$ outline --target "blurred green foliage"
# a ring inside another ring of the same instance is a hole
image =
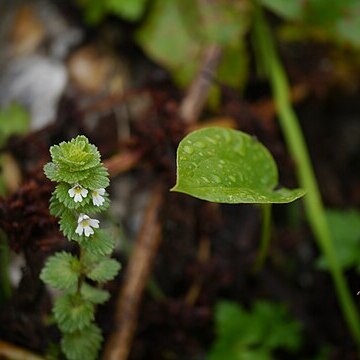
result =
[[[83,10],[85,19],[89,24],[95,25],[102,21],[106,15],[115,15],[130,21],[135,21],[139,19],[142,15],[146,6],[147,0],[81,0],[77,0],[78,3]]]
[[[286,20],[293,21],[296,27],[298,35],[303,34],[308,35],[310,26],[318,38],[320,37],[330,41],[334,40],[347,43],[354,46],[360,46],[360,1],[356,0],[310,0],[306,1],[300,0],[260,0],[261,4],[278,15]],[[293,28],[292,32],[296,32]]]
[[[301,327],[299,323],[291,318],[284,306],[265,301],[257,301],[253,306],[252,311],[247,311],[239,305],[233,302],[223,301],[217,304],[215,311],[215,316],[216,338],[208,355],[208,360],[265,360],[274,358],[272,353],[277,350],[285,350],[291,352],[295,351],[301,346]]]
[[[345,271],[353,267],[355,267],[360,274],[360,211],[353,209],[348,210],[327,210],[326,214],[328,223],[332,234],[337,257],[340,265]],[[318,266],[323,269],[327,269],[328,267],[324,256],[322,254],[318,260]]]
[[[249,31],[251,3],[240,0],[229,1],[225,0],[219,0],[210,2],[204,1],[180,0],[106,0],[102,1],[92,0],[76,0],[83,10],[85,19],[89,24],[98,24],[107,15],[116,15],[128,21],[140,21],[135,36],[137,42],[151,58],[169,71],[179,86],[187,86],[195,76],[200,66],[204,49],[212,43],[223,47],[223,54],[219,68],[217,79],[231,86],[241,89],[246,81],[248,64],[248,52],[245,45],[244,36]]]
[[[235,87],[240,87],[246,79],[247,65],[247,53],[244,41],[244,36],[248,31],[250,23],[249,12],[251,8],[241,1],[234,1],[230,2],[222,0],[217,1],[201,6],[201,2],[196,2],[189,0],[154,0],[147,18],[137,33],[137,39],[142,48],[154,59],[170,71],[178,84],[185,86],[194,78],[201,64],[204,49],[211,44],[216,44],[224,48],[224,55],[221,61],[218,79]]]
[[[29,129],[30,120],[28,112],[21,106],[15,103],[13,103],[0,110],[0,147],[4,146],[8,138],[13,135],[18,135],[25,134]]]
[[[286,21],[281,26],[282,33],[290,40],[300,40],[310,36],[316,39],[346,43],[355,46],[360,46],[360,0],[307,0],[260,0],[256,1],[236,0],[216,0],[212,1],[202,0],[195,1],[189,0],[76,0],[83,10],[85,19],[90,24],[98,24],[108,15],[114,15],[128,21],[137,22],[135,38],[138,43],[147,54],[151,58],[169,71],[179,86],[187,86],[194,78],[200,67],[205,48],[211,44],[220,45],[223,50],[223,54],[216,78],[220,82],[241,90],[245,85],[249,70],[248,61],[249,55],[245,37],[249,30],[252,22],[254,6],[257,2]],[[213,101],[214,92],[210,96]]]

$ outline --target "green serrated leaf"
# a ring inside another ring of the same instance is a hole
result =
[[[228,301],[222,301],[216,304],[215,315],[215,319],[217,328],[217,332],[218,336],[224,336],[231,333],[235,335],[238,329],[239,324],[249,322],[248,317],[249,316],[245,310],[241,307],[237,303]]]
[[[52,181],[62,181],[58,174],[59,170],[59,166],[51,162],[48,163],[44,165],[44,172],[47,177]]]
[[[58,182],[65,182],[69,184],[74,184],[79,183],[83,180],[91,176],[92,169],[82,170],[84,171],[71,172],[67,169],[60,165],[51,162],[44,165],[44,173],[50,180]]]
[[[79,236],[75,232],[77,225],[77,220],[78,220],[74,212],[71,211],[66,208],[64,208],[61,214],[61,217],[59,221],[60,229],[65,236],[70,240],[80,241],[79,240]]]
[[[58,165],[65,170],[69,172],[81,172],[90,169],[96,166],[100,163],[100,154],[95,146],[89,143],[88,139],[84,136],[80,135],[68,142],[63,142],[58,145],[55,145],[50,148],[51,157],[53,162]]]
[[[111,254],[115,246],[115,241],[112,236],[111,236],[105,231],[101,229],[96,229],[95,234],[88,238],[84,238],[80,240],[81,246],[87,251],[95,255],[105,256]]]
[[[83,186],[83,187],[91,190],[95,190],[101,188],[107,188],[109,185],[109,175],[107,169],[101,164],[99,164],[99,165],[92,169],[91,174],[87,177],[79,181],[79,184]]]
[[[53,309],[54,316],[61,331],[64,332],[72,332],[83,329],[89,325],[94,319],[94,313],[95,309],[93,303],[87,300],[76,294],[68,294],[56,299]]]
[[[107,257],[102,255],[92,253],[87,251],[83,251],[83,256],[82,258],[84,267],[87,269],[88,269],[94,266],[94,264],[95,264]]]
[[[301,343],[301,327],[299,323],[291,319],[285,308],[281,305],[263,301],[257,301],[251,311],[247,311],[238,304],[233,302],[226,301],[222,301],[217,304],[215,311],[215,323],[217,336],[210,351],[207,358],[210,360],[236,359],[273,359],[273,351],[280,350],[294,351],[298,349]]]
[[[114,279],[121,267],[120,263],[114,259],[110,259],[106,258],[107,259],[104,259],[98,263],[87,273],[87,277],[92,280],[102,283]]]
[[[64,335],[61,343],[62,349],[66,356],[70,360],[96,360],[98,357],[98,353],[100,349],[103,338],[100,329],[96,325],[92,324],[80,331]]]
[[[292,190],[284,188],[274,191],[278,181],[278,174],[276,165],[269,151],[258,141],[252,137],[240,131],[229,129],[212,127],[195,131],[187,136],[180,142],[177,153],[177,182],[172,191],[182,192],[204,200],[223,203],[285,203],[293,201],[305,194],[301,188]]]
[[[50,204],[49,206],[50,214],[54,216],[55,217],[61,217],[64,212],[68,212],[69,210],[61,203],[59,201],[54,194],[53,194],[50,199]]]
[[[81,290],[81,294],[83,298],[90,302],[94,304],[102,304],[109,300],[110,294],[108,291],[101,289],[93,287],[86,283],[83,283]]]
[[[76,288],[80,272],[80,264],[79,259],[69,253],[65,252],[59,252],[53,256],[48,259],[42,271],[40,276],[41,280],[55,288],[61,290],[72,289]]]
[[[57,181],[63,181],[68,183],[72,185],[78,183],[79,183],[92,175],[93,169],[88,169],[80,171],[75,171],[71,172],[66,168],[60,165],[59,168],[58,177],[61,179]]]
[[[275,304],[265,301],[257,301],[253,308],[253,319],[255,318],[259,325],[258,325],[262,330],[263,346],[272,349],[282,348],[292,352],[297,350],[300,346],[301,340],[300,331],[301,333],[301,324],[293,320],[289,317],[287,309],[282,304]]]

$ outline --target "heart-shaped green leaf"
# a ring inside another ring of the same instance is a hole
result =
[[[201,199],[214,202],[225,203],[286,203],[291,202],[304,195],[304,190],[300,189],[291,190],[286,188],[274,190],[278,183],[278,172],[274,159],[268,150],[256,139],[240,131],[229,129],[212,127],[195,131],[185,137],[179,144],[177,155],[177,183],[171,190],[188,194]]]

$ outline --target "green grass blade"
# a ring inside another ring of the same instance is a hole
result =
[[[340,267],[326,220],[324,209],[321,198],[320,193],[306,145],[297,117],[291,105],[289,85],[285,72],[279,59],[272,38],[270,30],[259,9],[255,23],[255,36],[262,53],[262,58],[266,60],[268,75],[271,83],[273,94],[277,109],[280,124],[283,132],[290,152],[297,165],[298,177],[301,186],[306,190],[307,194],[304,198],[304,202],[307,218],[320,248],[327,259],[342,311],[354,339],[359,346],[360,344],[360,320],[358,311],[352,298],[343,273]]]

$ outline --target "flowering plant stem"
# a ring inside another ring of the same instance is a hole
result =
[[[290,92],[287,77],[278,56],[271,34],[269,27],[259,7],[256,13],[254,27],[254,33],[256,44],[260,53],[260,58],[264,59],[264,63],[271,84],[279,118],[280,125],[284,134],[290,152],[297,165],[298,178],[301,185],[307,192],[304,198],[305,211],[310,225],[321,250],[326,256],[337,293],[341,308],[355,342],[360,346],[360,321],[359,314],[350,293],[343,273],[340,267],[326,220],[323,206],[318,186],[311,163],[304,138],[296,115],[292,107],[289,97]]]
[[[101,347],[102,337],[100,328],[95,324],[95,311],[96,305],[104,303],[111,295],[100,287],[105,282],[113,279],[120,269],[120,265],[116,260],[108,258],[114,248],[115,244],[113,240],[104,230],[100,229],[100,221],[92,217],[109,206],[109,200],[105,189],[109,184],[108,174],[100,159],[100,155],[96,147],[90,143],[86,137],[79,136],[69,142],[63,142],[50,148],[52,162],[45,165],[44,169],[46,176],[57,184],[50,201],[50,213],[59,218],[60,229],[69,240],[78,244],[79,256],[66,252],[59,252],[48,259],[40,275],[41,279],[47,284],[54,288],[62,291],[62,295],[56,299],[53,309],[54,318],[63,335],[61,343],[62,350],[69,360],[95,360]]]

